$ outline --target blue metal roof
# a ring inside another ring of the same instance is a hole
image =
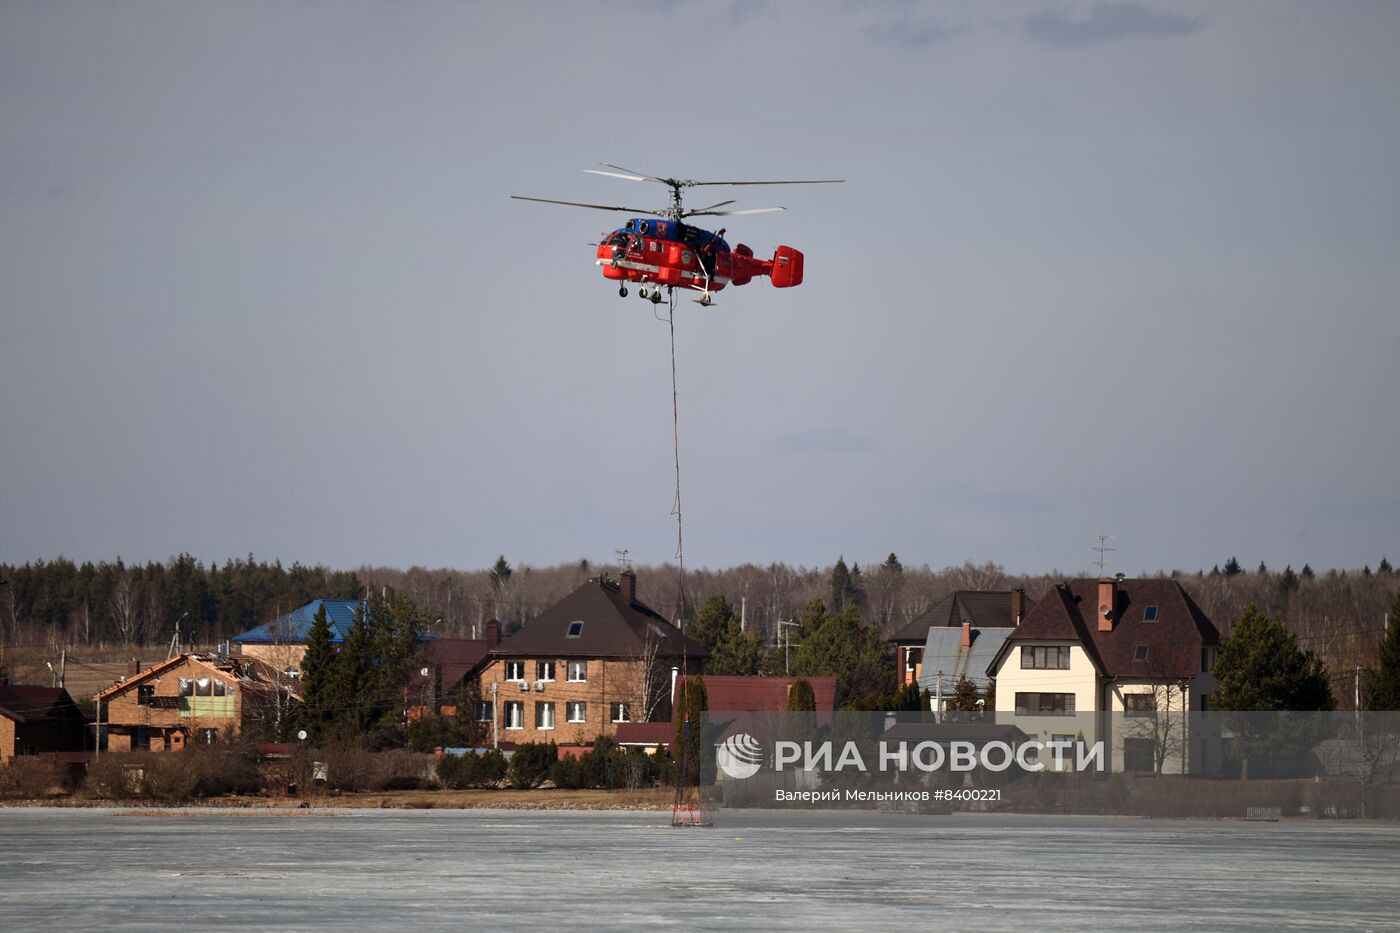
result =
[[[331,642],[337,644],[343,643],[348,634],[356,613],[364,604],[364,600],[336,600],[318,599],[295,610],[234,637],[233,642],[243,644],[270,644],[303,643],[307,641],[317,613],[321,606],[325,607],[331,630]]]

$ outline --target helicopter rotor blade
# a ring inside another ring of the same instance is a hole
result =
[[[845,179],[827,179],[823,180],[760,180],[708,181],[688,181],[683,184],[687,186],[707,186],[776,185],[799,184],[827,184],[844,183]]]
[[[685,212],[685,216],[726,216],[747,215],[785,211],[786,207],[768,207],[766,208],[731,210],[701,210]]]
[[[735,203],[733,199],[730,199],[713,204],[706,207],[687,210],[683,213],[688,216],[699,213],[705,213],[713,211],[718,208]]]
[[[654,180],[640,175],[589,169],[584,169],[585,173],[636,181],[643,181]]]
[[[600,162],[599,164],[626,174],[616,177],[626,177],[635,180],[646,180],[669,185],[677,184],[675,180],[653,176],[643,173],[634,171],[612,163]],[[604,172],[599,172],[595,170],[584,170],[584,171],[599,174],[611,174]]]
[[[553,199],[549,199],[511,195],[512,199],[531,201],[543,203],[571,206],[617,212],[624,212],[652,216],[661,216],[660,212],[624,206],[613,206]]]

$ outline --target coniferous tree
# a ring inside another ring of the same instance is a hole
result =
[[[1227,576],[1234,576],[1241,573],[1242,569],[1237,559],[1233,556],[1224,564],[1223,573]]]
[[[821,600],[808,605],[801,619],[801,643],[791,650],[791,672],[803,676],[836,676],[839,701],[844,707],[858,701],[888,696],[893,684],[893,668],[881,635],[875,627],[862,625],[858,611],[854,606],[834,615],[829,614]]]
[[[1218,709],[1230,711],[1333,710],[1335,702],[1325,668],[1316,656],[1300,649],[1296,637],[1280,622],[1272,621],[1251,602],[1232,627],[1230,636],[1220,641],[1214,672],[1219,684],[1212,701]]]
[[[1314,572],[1308,563],[1305,563],[1300,573],[1300,577],[1303,579],[1310,580],[1314,579]]]
[[[1379,660],[1372,687],[1370,708],[1377,710],[1400,710],[1400,592],[1398,592],[1388,615],[1386,633],[1379,647]]]
[[[954,686],[952,693],[946,701],[946,707],[948,711],[963,712],[975,712],[982,709],[983,694],[977,687],[975,683],[965,675],[960,675]]]
[[[1382,574],[1388,574],[1392,572],[1393,568],[1387,558],[1384,555],[1378,565],[1378,572]]]
[[[340,712],[346,708],[348,697],[335,695],[335,688],[338,684],[335,668],[338,658],[325,606],[322,604],[315,615],[300,668],[301,672],[300,687],[303,699],[302,718],[311,736],[318,740],[323,737]]]
[[[831,572],[830,585],[832,596],[832,605],[835,611],[839,612],[844,610],[853,597],[854,589],[851,574],[843,556],[838,556],[838,559]]]
[[[788,693],[787,710],[793,712],[815,712],[816,708],[815,694],[810,682],[804,678],[798,678],[791,686]]]

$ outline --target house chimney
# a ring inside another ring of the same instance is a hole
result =
[[[1019,626],[1025,613],[1025,590],[1021,588],[1011,590],[1011,615],[1013,626]]]
[[[128,666],[128,677],[134,676],[140,672],[140,661],[136,658],[130,658]]]
[[[970,650],[972,644],[971,623],[965,620],[962,625],[961,649],[964,651]]]
[[[619,577],[620,594],[623,600],[627,605],[631,605],[635,602],[636,590],[636,575],[630,568],[622,571]]]
[[[1115,578],[1105,577],[1098,581],[1098,596],[1096,612],[1098,619],[1098,630],[1102,632],[1112,632],[1116,615],[1116,592],[1117,582]]]
[[[485,639],[487,643],[487,649],[491,650],[498,646],[500,635],[500,624],[499,620],[493,618],[486,623],[485,630]]]

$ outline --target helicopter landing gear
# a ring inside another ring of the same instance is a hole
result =
[[[652,292],[650,300],[651,300],[653,304],[659,304],[663,301],[659,288]]]
[[[639,297],[646,300],[649,296],[649,290],[644,286],[639,289]]]
[[[618,292],[620,297],[627,297],[628,293],[628,290],[625,284],[620,286]]]
[[[703,307],[709,307],[712,303],[712,299],[709,292],[704,292],[697,301]]]

